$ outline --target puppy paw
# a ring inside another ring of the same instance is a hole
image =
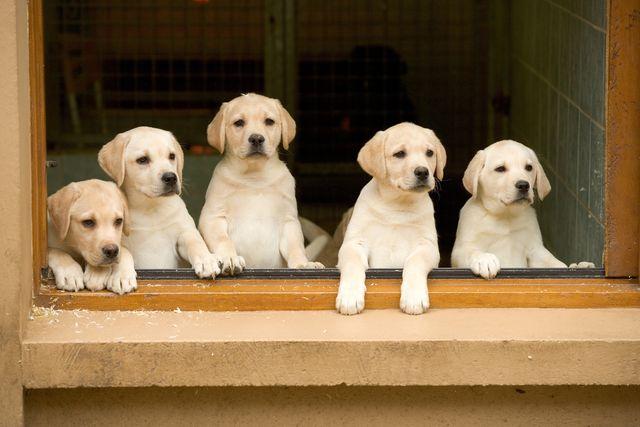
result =
[[[226,256],[222,255],[217,255],[221,265],[220,268],[221,273],[227,275],[234,275],[242,272],[245,267],[245,261],[243,257],[235,255]]]
[[[595,264],[591,262],[581,261],[583,262],[573,263],[571,265],[570,263],[569,268],[579,268],[577,269],[584,268],[595,268]]]
[[[134,268],[124,268],[119,266],[113,268],[111,273],[107,281],[106,288],[110,291],[115,293],[121,295],[131,292],[137,289],[137,279],[136,281],[137,274]]]
[[[213,254],[207,254],[200,257],[195,257],[192,266],[197,276],[201,278],[210,278],[214,279],[221,271],[220,266],[220,262],[217,256]]]
[[[425,313],[430,305],[429,297],[426,286],[410,286],[401,288],[400,309],[407,314],[417,315]]]
[[[299,269],[324,269],[325,267],[322,263],[318,262],[307,261],[307,262],[296,265],[292,268]]]
[[[339,313],[345,315],[354,315],[362,312],[365,304],[365,287],[342,286],[341,284],[336,300],[336,308]]]
[[[79,264],[75,263],[62,267],[56,268],[52,268],[54,275],[57,289],[76,292],[85,288],[82,268]]]
[[[477,255],[471,259],[470,268],[474,274],[478,275],[486,279],[490,279],[495,278],[500,270],[500,263],[498,258],[494,254],[488,253],[484,253]]]
[[[85,268],[84,275],[84,284],[85,288],[91,291],[98,291],[103,289],[107,286],[107,282],[112,270],[112,266],[106,267],[97,267],[87,264]]]

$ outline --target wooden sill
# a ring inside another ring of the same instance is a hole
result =
[[[118,310],[248,311],[269,310],[334,310],[339,280],[337,269],[311,271],[281,270],[252,270],[235,277],[221,277],[213,281],[194,278],[192,270],[148,270],[139,272],[138,291],[121,297],[108,292],[84,292],[72,293],[56,290],[50,279],[41,287],[35,305],[63,309]],[[473,277],[467,269],[437,269],[429,277],[429,293],[432,308],[577,308],[640,307],[640,286],[635,278],[604,278],[601,270],[552,270],[548,269],[504,270],[498,278],[490,281]],[[401,276],[401,270],[369,270],[367,276],[366,309],[382,309],[397,308],[399,304]]]

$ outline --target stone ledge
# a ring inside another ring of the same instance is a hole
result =
[[[640,384],[640,309],[435,309],[422,316],[407,316],[396,310],[371,310],[354,317],[344,317],[330,311],[284,312],[124,312],[48,311],[35,316],[27,325],[22,358],[24,384],[27,388],[178,386],[369,385],[540,385],[585,384],[615,385]]]

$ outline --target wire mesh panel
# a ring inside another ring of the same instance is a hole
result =
[[[280,95],[298,123],[298,136],[288,160],[296,178],[301,213],[332,231],[344,212],[352,205],[368,177],[354,164],[358,150],[375,132],[402,121],[412,121],[435,130],[450,154],[444,182],[434,197],[445,249],[452,244],[458,210],[466,196],[458,181],[473,152],[486,143],[488,0],[110,0],[49,0],[44,3],[48,148],[60,151],[88,147],[85,161],[95,166],[95,149],[119,132],[144,124],[173,131],[190,155],[206,152],[205,129],[222,102],[245,92],[267,92]],[[193,180],[192,188],[206,188],[207,176],[202,182]],[[202,205],[189,205],[193,214]]]
[[[447,147],[458,151],[450,166],[460,170],[455,158],[465,159],[480,143],[484,143],[486,106],[487,1],[456,0],[452,1],[423,0],[373,1],[310,0],[296,2],[297,14],[296,41],[299,69],[299,112],[300,141],[297,160],[301,162],[333,161],[352,162],[361,146],[377,131],[402,121],[412,121],[435,130]]]
[[[264,16],[262,0],[193,0],[189,1],[161,0],[52,0],[46,2],[45,30],[46,42],[48,118],[48,137],[53,146],[65,148],[94,140],[104,142],[104,134],[112,134],[142,124],[171,129],[185,145],[204,144],[204,129],[221,102],[244,92],[252,91],[261,92],[264,86]]]
[[[302,203],[301,211],[322,224],[336,224],[345,210],[354,203],[363,185],[369,178],[354,164],[359,150],[376,132],[403,121],[411,121],[434,130],[449,152],[445,178],[433,197],[445,266],[454,240],[459,210],[468,196],[460,184],[460,177],[475,151],[486,145],[488,96],[487,92],[488,12],[489,0],[373,0],[308,0],[296,2],[296,41],[298,69],[298,127],[296,165],[299,199]]]

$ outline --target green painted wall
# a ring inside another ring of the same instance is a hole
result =
[[[511,4],[510,40],[512,44],[510,66],[511,79],[510,88],[512,103],[510,126],[510,133],[513,138],[532,147],[538,154],[552,185],[552,192],[538,207],[538,215],[546,245],[563,261],[590,260],[601,266],[604,241],[603,217],[604,213],[604,136],[606,31],[606,0],[514,0]]]

